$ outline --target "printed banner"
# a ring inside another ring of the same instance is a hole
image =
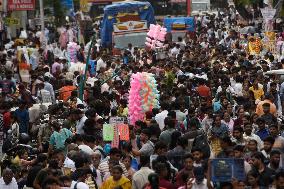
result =
[[[114,135],[111,145],[112,148],[118,148],[119,146],[119,140],[120,142],[119,138],[119,134],[118,125],[115,125],[113,126],[114,130]]]
[[[272,20],[274,17],[276,13],[276,9],[264,8],[262,9],[260,9],[263,17],[265,21],[266,20]]]
[[[171,32],[173,30],[186,30],[192,32],[196,31],[195,30],[195,22],[194,17],[175,17],[173,18],[165,18],[164,21],[164,27],[168,28],[167,29],[167,32]]]
[[[129,136],[129,126],[126,124],[122,124],[118,125],[119,134],[120,138],[120,140],[129,141],[130,137]]]
[[[109,122],[109,124],[123,124],[124,123],[124,119],[126,118],[122,117],[110,117]]]
[[[215,158],[217,159],[212,159],[211,165],[211,169],[212,181],[215,182],[229,182],[233,179],[231,178],[235,178],[240,181],[244,181],[245,179],[244,160],[245,159],[239,159],[225,158],[227,159],[221,158]]]
[[[4,20],[5,24],[10,25],[19,25],[20,24],[20,20],[16,18],[12,18],[6,17],[8,18],[4,18]]]
[[[34,10],[35,8],[35,0],[8,0],[8,11],[19,11]]]
[[[88,12],[88,0],[80,0],[80,10],[83,12]]]
[[[113,26],[114,32],[126,32],[140,30],[146,30],[147,28],[147,22],[145,21],[127,21],[129,22],[115,23]]]
[[[113,125],[109,124],[104,124],[103,127],[103,140],[106,141],[112,141],[114,138],[114,129]]]

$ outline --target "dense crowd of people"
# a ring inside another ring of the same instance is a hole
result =
[[[255,33],[240,34],[240,19],[234,9],[214,15],[196,16],[196,32],[188,33],[174,42],[170,34],[166,36],[165,47],[157,52],[149,49],[135,47],[131,44],[118,55],[112,55],[113,51],[101,46],[99,38],[99,23],[93,28],[98,40],[95,45],[81,43],[76,55],[78,62],[85,63],[88,49],[92,48],[91,59],[86,78],[83,99],[79,95],[79,87],[85,70],[70,68],[67,46],[68,42],[78,42],[78,34],[69,26],[60,28],[57,32],[45,32],[48,45],[43,48],[39,46],[41,40],[39,32],[22,30],[19,39],[10,41],[0,51],[1,62],[0,83],[1,94],[0,101],[0,120],[3,157],[1,162],[2,174],[0,181],[0,189],[32,188],[37,189],[56,189],[60,188],[83,189],[93,188],[98,189],[198,189],[227,188],[238,189],[249,188],[254,189],[271,188],[280,189],[284,188],[283,154],[284,150],[284,136],[282,124],[284,101],[284,85],[282,76],[276,74],[266,75],[265,71],[283,69],[282,44],[282,31],[277,34],[277,44],[281,44],[278,50],[274,41],[275,51],[267,50],[264,44],[251,48],[252,37],[265,38],[260,26],[255,26]],[[139,72],[153,73],[158,84],[160,108],[155,108],[145,114],[145,120],[139,120],[134,125],[128,124],[128,98],[131,74]],[[212,171],[212,161],[217,158],[243,159],[243,168],[244,179],[233,178],[229,181],[215,181],[212,174],[223,174]],[[120,141],[118,148],[111,147],[110,143],[103,140],[103,127],[112,117],[122,117],[129,126],[130,141]]]

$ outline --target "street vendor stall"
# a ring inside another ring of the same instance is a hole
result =
[[[101,37],[103,46],[111,47],[114,42],[117,48],[125,48],[125,44],[131,43],[135,46],[139,46],[144,45],[146,35],[149,25],[155,23],[154,12],[153,8],[149,2],[127,1],[123,1],[106,6],[104,10],[104,17],[102,22],[101,33]]]
[[[178,37],[184,37],[186,33],[195,31],[195,22],[194,17],[172,17],[170,18],[165,18],[164,21],[164,25],[167,29],[167,32],[172,34],[172,41],[177,41]]]

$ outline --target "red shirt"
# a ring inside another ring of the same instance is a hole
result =
[[[200,85],[200,86],[196,88],[198,89],[196,89],[198,93],[201,97],[209,97],[210,95],[210,88],[205,85]]]
[[[8,130],[10,128],[11,124],[11,112],[5,112],[3,115],[3,123],[4,125],[3,126],[5,130],[7,129]]]
[[[172,183],[165,179],[160,179],[159,187],[161,187],[169,189],[175,189],[175,187]]]

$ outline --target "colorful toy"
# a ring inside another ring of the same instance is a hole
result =
[[[162,48],[165,40],[166,32],[167,34],[167,29],[157,24],[158,25],[155,25],[151,24],[150,27],[149,32],[147,34],[145,45],[151,49]]]
[[[67,52],[70,59],[70,62],[72,62],[76,63],[77,61],[77,52],[80,48],[80,47],[77,43],[73,42],[69,42],[67,45]]]
[[[129,93],[129,106],[130,124],[135,124],[136,121],[140,120],[144,120],[145,114],[148,111],[152,111],[153,108],[158,108],[159,106],[159,101],[158,103],[159,95],[159,91],[157,90],[157,86],[156,81],[153,74],[145,72],[139,73],[141,72],[134,74],[131,76],[131,85]]]

